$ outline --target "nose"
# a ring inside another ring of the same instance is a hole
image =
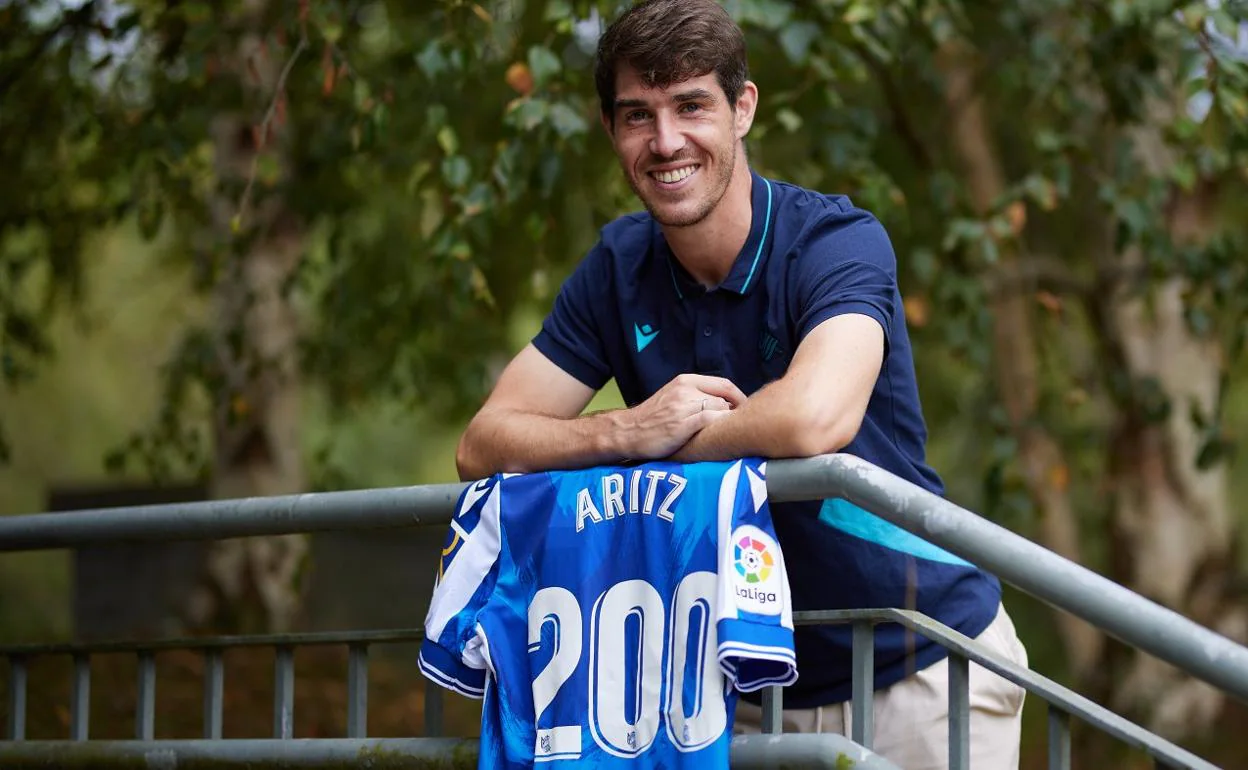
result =
[[[654,132],[650,142],[650,150],[654,155],[665,158],[673,157],[685,146],[686,140],[672,116],[661,113],[655,117],[654,125]]]

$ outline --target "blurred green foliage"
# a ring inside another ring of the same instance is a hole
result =
[[[0,371],[11,386],[28,380],[49,349],[47,311],[59,300],[81,301],[86,235],[114,221],[133,220],[146,238],[161,234],[164,257],[187,271],[189,291],[211,289],[229,253],[247,253],[247,229],[234,238],[206,235],[215,200],[236,200],[236,222],[267,200],[280,200],[308,235],[292,293],[307,310],[303,374],[321,385],[336,411],[384,397],[460,420],[478,403],[504,354],[515,314],[546,302],[606,219],[635,205],[599,135],[589,68],[597,29],[624,3],[547,1],[393,3],[349,0],[262,4],[266,56],[288,71],[280,94],[244,94],[225,73],[240,28],[240,2],[139,1],[0,7],[0,72],[5,108],[0,115],[0,157],[7,179],[0,195]],[[1195,248],[1176,248],[1162,225],[1170,190],[1207,181],[1240,191],[1245,177],[1248,71],[1234,48],[1240,3],[1072,3],[1056,0],[999,3],[737,0],[725,3],[746,28],[762,100],[749,151],[758,170],[818,188],[846,192],[882,217],[894,238],[919,342],[981,369],[991,360],[986,274],[1006,248],[1046,254],[1029,286],[1066,293],[1071,303],[1096,302],[1108,232],[1116,247],[1145,244],[1153,278],[1181,273],[1193,279],[1191,322],[1240,350],[1244,333],[1242,229]],[[954,43],[974,50],[980,90],[1005,167],[1007,187],[986,211],[976,210],[951,147],[937,56]],[[1090,412],[1100,396],[1148,399],[1147,385],[1046,349],[1051,376],[1038,416],[1074,438],[1102,427]],[[193,328],[165,371],[167,400],[177,405],[152,430],[165,443],[131,442],[130,453],[172,449],[196,465],[204,447],[168,425],[214,385],[210,345]],[[289,128],[289,176],[276,173],[275,149],[261,146],[249,189],[213,167],[212,119],[242,113],[256,130],[275,121]],[[1010,444],[1003,415],[985,398],[976,417],[1002,429],[976,460],[996,469],[999,503],[1011,505]],[[1175,161],[1159,172],[1132,159],[1133,130],[1158,129]],[[1046,333],[1060,336],[1079,314],[1055,315]],[[1067,410],[1072,382],[1086,407]]]
[[[208,471],[206,406],[216,395],[207,298],[230,256],[248,253],[250,212],[274,202],[296,220],[305,245],[289,294],[303,311],[302,373],[311,390],[303,447],[318,489],[448,480],[455,436],[507,357],[527,340],[567,272],[610,218],[636,206],[600,131],[590,68],[597,30],[627,2],[576,0],[312,0],[260,3],[261,21],[240,25],[242,0],[90,0],[69,4],[0,2],[0,319],[0,475],[0,509],[39,508],[36,485],[51,478],[113,472],[182,474]],[[1124,365],[1104,316],[1125,269],[1138,296],[1177,276],[1186,280],[1186,319],[1193,336],[1217,342],[1224,388],[1214,413],[1194,413],[1203,441],[1193,464],[1234,463],[1235,430],[1244,426],[1243,350],[1247,321],[1248,56],[1245,2],[1011,0],[725,0],[746,31],[762,101],[747,147],[758,172],[841,193],[880,216],[894,238],[936,463],[954,499],[1034,537],[1039,510],[1019,462],[1021,425],[995,369],[993,300],[1004,292],[1022,296],[1035,330],[1036,408],[1024,418],[1054,436],[1092,565],[1115,565],[1107,476],[1115,431],[1125,421],[1155,422],[1179,408],[1159,384]],[[946,98],[951,51],[967,60],[1003,183],[985,204],[959,154],[957,109]],[[248,182],[219,173],[211,127],[223,115],[243,116],[259,153]],[[266,31],[261,57],[286,73],[277,92],[244,91],[229,70],[239,37],[256,26]],[[1167,219],[1177,197],[1210,193],[1208,237],[1176,240]],[[233,234],[210,227],[221,201],[232,201]],[[260,129],[280,123],[289,140],[268,145]],[[1140,160],[1141,143],[1151,143],[1157,163]],[[619,402],[608,391],[594,407]]]

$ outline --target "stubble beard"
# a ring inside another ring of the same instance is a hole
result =
[[[642,192],[641,187],[631,174],[626,173],[631,188],[650,214],[660,225],[668,227],[691,227],[705,220],[715,209],[726,194],[732,180],[735,169],[737,147],[734,141],[729,155],[727,163],[720,163],[718,173],[710,190],[699,206],[687,215],[673,215],[665,216]]]

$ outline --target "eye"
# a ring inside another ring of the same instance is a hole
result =
[[[686,102],[680,106],[678,111],[682,113],[691,114],[701,110],[702,106],[695,102]]]
[[[625,121],[631,124],[634,124],[642,122],[647,119],[648,113],[644,110],[637,109],[639,110],[631,110],[625,114]]]

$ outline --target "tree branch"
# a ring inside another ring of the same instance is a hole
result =
[[[1072,274],[1068,267],[1053,257],[1026,255],[1022,261],[1008,264],[984,277],[985,288],[990,296],[1002,297],[1009,294],[1043,290],[1059,295],[1070,295],[1082,298],[1096,291],[1096,282],[1083,280]]]
[[[895,81],[884,65],[860,42],[855,41],[852,45],[853,49],[881,85],[889,111],[893,119],[893,127],[913,158],[920,171],[929,172],[935,167],[930,153],[920,138],[904,105],[905,101],[902,97]]]
[[[300,38],[293,52],[281,71],[275,84],[273,97],[256,133],[257,139],[246,184],[241,197],[234,225],[236,231],[241,228],[253,191],[258,172],[259,161],[280,102],[284,98],[286,82],[298,58],[309,45],[306,27],[301,27]]]

